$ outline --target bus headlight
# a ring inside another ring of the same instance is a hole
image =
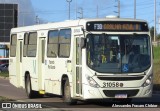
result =
[[[100,87],[93,78],[87,75],[86,74],[86,78],[88,82],[91,87],[99,88]]]
[[[143,84],[142,86],[145,87],[151,84],[152,82],[152,75],[150,75]]]

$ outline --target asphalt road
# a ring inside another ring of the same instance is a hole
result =
[[[133,100],[133,104],[123,104],[126,105],[125,108],[119,108],[124,106],[120,104],[121,103],[110,103],[112,102],[108,100],[100,102],[78,102],[78,105],[70,106],[65,104],[60,96],[52,95],[46,96],[42,98],[28,99],[26,95],[25,90],[20,88],[17,88],[10,84],[8,79],[4,79],[0,78],[0,96],[1,96],[16,100],[11,102],[13,106],[13,104],[20,104],[18,103],[25,105],[29,103],[38,104],[40,104],[43,109],[38,109],[38,110],[53,111],[64,111],[62,110],[72,111],[76,110],[77,111],[105,111],[111,111],[109,110],[116,111],[151,111],[149,110],[155,111],[159,111],[160,105],[160,94],[153,94],[153,97],[148,99],[135,99]],[[21,111],[22,110],[27,110],[25,111],[29,110],[24,108],[22,109],[0,109],[3,111],[12,111],[17,110]],[[152,108],[150,107],[155,107],[157,106],[159,108]],[[36,108],[31,110],[37,110]],[[145,107],[148,106],[149,106],[149,108]],[[133,107],[131,108],[129,107]]]

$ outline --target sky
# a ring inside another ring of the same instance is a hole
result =
[[[76,19],[76,6],[77,8],[77,12],[81,12],[81,9],[83,9],[83,18],[96,18],[97,16],[97,5],[98,7],[98,16],[99,18],[103,18],[108,15],[119,15],[116,13],[118,10],[117,6],[118,4],[118,0],[72,0],[70,3],[70,13],[71,19]],[[68,13],[69,13],[68,9],[69,3],[68,4],[67,0],[31,0],[32,5],[34,9],[36,16],[40,19],[40,23],[49,22],[54,22],[67,20],[69,18]],[[136,18],[139,19],[143,19],[148,21],[150,27],[153,26],[154,26],[154,0],[136,0]],[[134,18],[134,0],[120,0],[120,17],[123,18]],[[156,22],[157,26],[157,30],[160,30],[158,26],[158,18],[160,18],[160,0],[156,0],[156,12],[157,12],[156,16],[157,20]],[[81,17],[81,14],[77,13],[77,17]]]
[[[18,3],[19,5],[19,15],[18,26],[24,26],[29,25],[36,24],[36,20],[41,23],[55,22],[60,21],[68,20],[69,19],[68,12],[69,14],[68,8],[69,10],[69,2],[68,3],[67,0],[0,0],[0,3]],[[70,4],[70,17],[72,20],[77,18],[82,17],[81,13],[83,9],[83,14],[83,18],[95,18],[100,17],[98,18],[103,18],[109,15],[113,15],[117,16],[118,14],[118,6],[118,0],[68,0],[69,1],[71,1]],[[136,18],[139,19],[143,19],[148,21],[150,27],[155,25],[154,24],[154,0],[136,0]],[[120,17],[123,18],[134,18],[134,0],[120,0]],[[157,26],[156,27],[158,32],[160,33],[160,29],[158,25],[158,18],[160,18],[160,0],[156,0],[156,7],[157,17],[156,15],[157,20],[156,22]],[[98,7],[98,17],[97,14],[97,5]],[[76,14],[76,10],[77,8],[77,12]]]

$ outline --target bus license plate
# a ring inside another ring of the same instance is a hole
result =
[[[127,94],[117,94],[116,93],[115,98],[127,98]]]

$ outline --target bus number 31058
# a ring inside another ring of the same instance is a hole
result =
[[[115,82],[103,82],[103,87],[123,87],[123,83]]]

